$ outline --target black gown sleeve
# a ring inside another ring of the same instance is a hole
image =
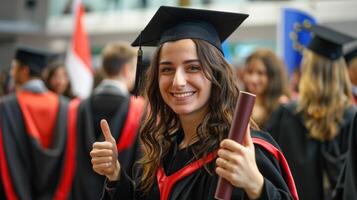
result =
[[[135,181],[130,177],[127,174],[124,170],[120,170],[120,179],[119,181],[115,181],[111,182],[107,178],[104,185],[102,200],[121,199],[128,199],[126,200],[135,199]]]

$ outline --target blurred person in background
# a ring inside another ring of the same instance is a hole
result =
[[[13,92],[13,79],[12,81],[10,70],[12,69],[8,68],[10,69],[5,69],[0,71],[0,96],[4,96],[12,92]]]
[[[346,156],[345,165],[342,172],[340,174],[337,185],[334,191],[333,196],[333,200],[346,200],[357,199],[357,143],[357,116],[356,114],[349,130],[349,132],[350,136],[348,144],[349,144],[349,151],[347,151]]]
[[[93,90],[100,84],[105,77],[105,75],[103,71],[103,68],[101,67],[97,67],[99,68],[95,68],[93,80]]]
[[[135,77],[137,53],[135,48],[124,42],[115,42],[107,44],[102,52],[102,64],[101,69],[104,78],[94,90],[91,96],[81,102],[78,109],[77,138],[77,169],[74,181],[73,194],[73,199],[77,199],[96,200],[101,198],[105,177],[101,176],[93,171],[89,154],[92,148],[92,144],[97,141],[103,141],[104,139],[101,133],[100,120],[104,119],[108,121],[114,137],[117,141],[116,146],[119,156],[119,160],[123,169],[129,174],[131,174],[134,162],[137,161],[139,144],[137,138],[137,134],[140,120],[144,110],[144,102],[142,98],[135,98],[128,93],[133,89]]]
[[[352,87],[353,101],[356,106],[357,102],[357,46],[356,46],[345,55],[345,57],[348,69],[349,76],[352,84]]]
[[[289,99],[289,90],[286,71],[285,70],[283,62],[278,58],[274,52],[268,49],[258,49],[249,56],[247,57],[244,70],[243,77],[243,81],[245,86],[245,90],[256,95],[256,100],[253,111],[252,116],[253,120],[258,124],[260,128],[264,129],[266,125],[269,120],[271,113],[277,109],[279,105],[284,103],[288,103]]]
[[[68,121],[71,117],[68,113],[68,99],[58,95],[48,90],[41,79],[43,70],[51,62],[54,55],[47,51],[30,47],[18,47],[12,65],[12,76],[17,88],[15,93],[5,96],[0,103],[0,160],[1,166],[0,171],[6,199],[66,199],[69,193],[73,176],[74,162],[74,138],[69,136],[67,126]]]
[[[315,26],[311,29],[314,35],[307,49],[304,50],[301,68],[301,79],[299,85],[299,96],[298,100],[282,106],[273,114],[267,129],[278,143],[287,159],[295,180],[300,198],[306,200],[331,199],[331,192],[335,188],[338,177],[344,163],[345,157],[348,150],[349,128],[357,109],[352,104],[351,84],[348,76],[346,64],[343,56],[342,49],[343,45],[354,40],[354,38],[328,28],[321,26]]]
[[[61,95],[65,96],[69,98],[73,98],[74,96],[71,90],[71,87],[68,75],[65,66],[62,64],[54,64],[51,66],[47,68],[49,69],[46,69],[45,82],[48,89],[60,95]]]

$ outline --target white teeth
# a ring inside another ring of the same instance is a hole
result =
[[[183,93],[173,93],[173,96],[176,97],[180,97],[180,98],[189,96],[193,94],[195,92],[185,92]]]

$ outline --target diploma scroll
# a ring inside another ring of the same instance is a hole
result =
[[[245,135],[246,131],[255,102],[255,95],[250,93],[241,91],[239,94],[238,100],[236,105],[232,123],[228,137],[228,138],[233,140],[241,144]],[[215,198],[221,200],[231,200],[232,186],[226,179],[219,177],[218,184],[216,189]]]

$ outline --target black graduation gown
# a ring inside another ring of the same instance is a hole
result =
[[[346,158],[344,169],[341,173],[340,176],[338,184],[336,188],[334,199],[337,200],[346,200],[357,199],[357,144],[357,115],[355,115],[353,123],[351,124],[349,132],[350,132],[349,149],[347,153]]]
[[[287,185],[282,176],[282,170],[273,156],[258,145],[255,145],[256,157],[258,167],[264,178],[264,187],[262,195],[260,199],[292,199]],[[180,199],[184,200],[191,199],[214,199],[214,198],[218,177],[217,175],[211,175],[202,167],[192,174],[178,181],[173,187],[170,193],[169,199]],[[140,185],[135,187],[136,184],[125,173],[121,172],[121,179],[117,182],[107,182],[107,183],[103,199],[134,199],[157,200],[161,199],[157,181],[155,181],[152,190],[145,196],[143,196],[139,189]],[[167,176],[169,176],[181,169],[185,166],[192,162],[193,155],[191,147],[179,150],[178,145],[182,139],[183,134],[179,132],[176,136],[176,142],[169,154],[165,156],[163,164],[164,171]],[[261,138],[266,141],[275,145],[275,143],[268,134],[252,131],[252,136]],[[246,196],[243,190],[238,188],[233,188],[232,199],[244,199]],[[215,159],[208,164],[210,169],[214,169]],[[115,189],[108,189],[114,186],[110,184],[115,184]],[[140,169],[136,172],[140,173]]]
[[[337,180],[342,168],[345,156],[348,149],[348,136],[349,138],[348,128],[352,121],[356,108],[353,106],[345,110],[343,120],[340,126],[338,135],[331,141],[320,142],[308,136],[308,131],[304,125],[301,114],[296,113],[297,102],[293,102],[289,104],[281,106],[271,117],[267,129],[281,148],[288,162],[294,178],[299,196],[302,200],[312,200],[331,199],[331,192],[336,185]],[[324,192],[323,178],[325,172],[331,186]]]
[[[34,199],[38,200],[61,199],[65,199],[70,189],[71,173],[68,173],[68,168],[73,167],[73,163],[74,159],[70,160],[71,156],[68,156],[68,149],[69,149],[67,133],[67,113],[68,101],[65,97],[60,97],[51,92],[46,91],[42,84],[34,88],[34,93],[38,94],[38,103],[49,105],[46,98],[41,102],[42,96],[49,95],[55,98],[59,98],[58,105],[55,115],[54,126],[52,136],[52,140],[49,146],[45,148],[38,139],[34,138],[32,133],[25,124],[25,118],[22,110],[19,104],[18,93],[8,95],[1,99],[0,106],[0,156],[1,170],[0,170],[4,192],[7,199],[25,199],[29,200]],[[23,88],[28,92],[32,92],[30,88]],[[42,123],[51,123],[44,121],[37,125],[41,126]]]
[[[88,98],[81,102],[78,109],[77,138],[77,168],[72,191],[72,199],[85,200],[99,200],[102,194],[105,178],[93,171],[91,161],[90,153],[93,143],[97,141],[104,141],[100,126],[100,120],[105,119],[108,121],[112,134],[115,139],[119,143],[122,135],[122,131],[126,122],[130,105],[132,102],[129,96],[123,95],[113,87],[109,86],[105,86]],[[136,131],[132,133],[133,141],[128,147],[119,152],[119,161],[128,174],[131,174],[132,167],[138,156],[138,150],[139,145],[136,138],[138,132]],[[140,116],[137,116],[137,120],[140,120]]]

